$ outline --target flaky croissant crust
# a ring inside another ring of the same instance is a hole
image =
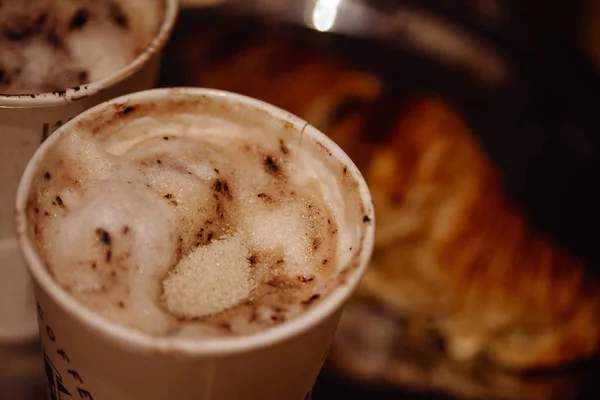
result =
[[[393,135],[377,149],[366,175],[373,194],[378,220],[373,265],[364,280],[364,289],[405,316],[428,315],[445,338],[449,355],[458,360],[485,358],[502,367],[521,370],[553,367],[591,356],[597,352],[600,342],[600,289],[598,283],[581,264],[529,227],[524,216],[509,204],[504,192],[500,176],[465,125],[444,101],[435,97],[423,97],[412,105],[409,111],[397,120]]]

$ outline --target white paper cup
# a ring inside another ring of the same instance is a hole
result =
[[[18,190],[16,211],[17,229],[22,250],[34,279],[41,339],[45,354],[51,391],[58,394],[62,388],[76,397],[99,400],[168,399],[191,400],[302,400],[308,397],[327,354],[345,302],[357,286],[372,252],[374,223],[372,202],[364,179],[354,164],[342,150],[329,139],[307,123],[278,108],[250,98],[217,90],[184,88],[180,89],[159,89],[128,95],[89,110],[61,128],[41,146],[28,165]],[[323,151],[323,167],[331,170],[354,196],[355,200],[348,200],[344,214],[352,224],[348,233],[356,238],[355,251],[349,263],[341,268],[337,287],[321,301],[296,318],[253,335],[195,340],[170,337],[153,337],[106,320],[77,301],[53,280],[38,253],[26,210],[34,178],[43,172],[40,165],[56,141],[73,130],[77,122],[102,121],[112,120],[128,106],[162,108],[168,99],[168,104],[194,104],[194,110],[201,110],[207,102],[232,110],[249,109],[254,119],[278,124],[297,136],[303,145],[313,145]]]
[[[14,233],[14,199],[18,183],[27,162],[41,143],[55,130],[80,113],[104,101],[129,93],[154,87],[156,84],[162,49],[172,31],[177,14],[177,0],[127,0],[132,11],[144,7],[144,13],[136,13],[136,18],[146,18],[146,23],[160,26],[157,32],[141,54],[127,65],[103,79],[59,92],[18,95],[0,95],[0,136],[2,140],[0,147],[0,182],[2,186],[0,193],[0,343],[30,340],[36,336],[35,310],[29,282]]]

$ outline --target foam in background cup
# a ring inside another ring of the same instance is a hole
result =
[[[150,42],[158,27],[158,19],[149,20],[137,17],[136,11],[139,1],[95,0],[75,0],[65,1],[43,0],[3,0],[0,5],[0,93],[10,94],[29,93],[42,93],[62,90],[104,78],[131,62]]]

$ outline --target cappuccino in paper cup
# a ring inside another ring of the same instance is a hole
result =
[[[28,165],[18,189],[16,215],[19,241],[34,281],[37,313],[50,393],[57,397],[62,391],[95,400],[165,399],[252,400],[307,399],[326,357],[344,305],[361,278],[372,252],[374,219],[369,189],[356,166],[336,144],[304,121],[274,106],[239,95],[210,89],[184,88],[151,90],[124,96],[90,109],[61,127],[40,147]]]

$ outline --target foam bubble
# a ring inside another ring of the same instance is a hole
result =
[[[175,228],[176,219],[173,211],[143,186],[126,184],[113,181],[106,181],[85,187],[85,194],[74,201],[67,202],[68,211],[60,223],[46,225],[49,229],[45,235],[46,248],[52,258],[53,272],[62,283],[76,291],[84,292],[96,290],[105,283],[89,265],[95,262],[96,267],[122,266],[123,258],[128,258],[127,263],[133,265],[130,271],[144,275],[155,275],[171,263],[174,252],[174,241],[171,235]]]
[[[243,220],[240,225],[248,237],[252,247],[267,252],[282,252],[288,273],[292,275],[312,274],[314,270],[309,254],[310,244],[309,230],[306,215],[300,204],[293,203],[280,207],[252,207],[252,211],[239,215]]]

